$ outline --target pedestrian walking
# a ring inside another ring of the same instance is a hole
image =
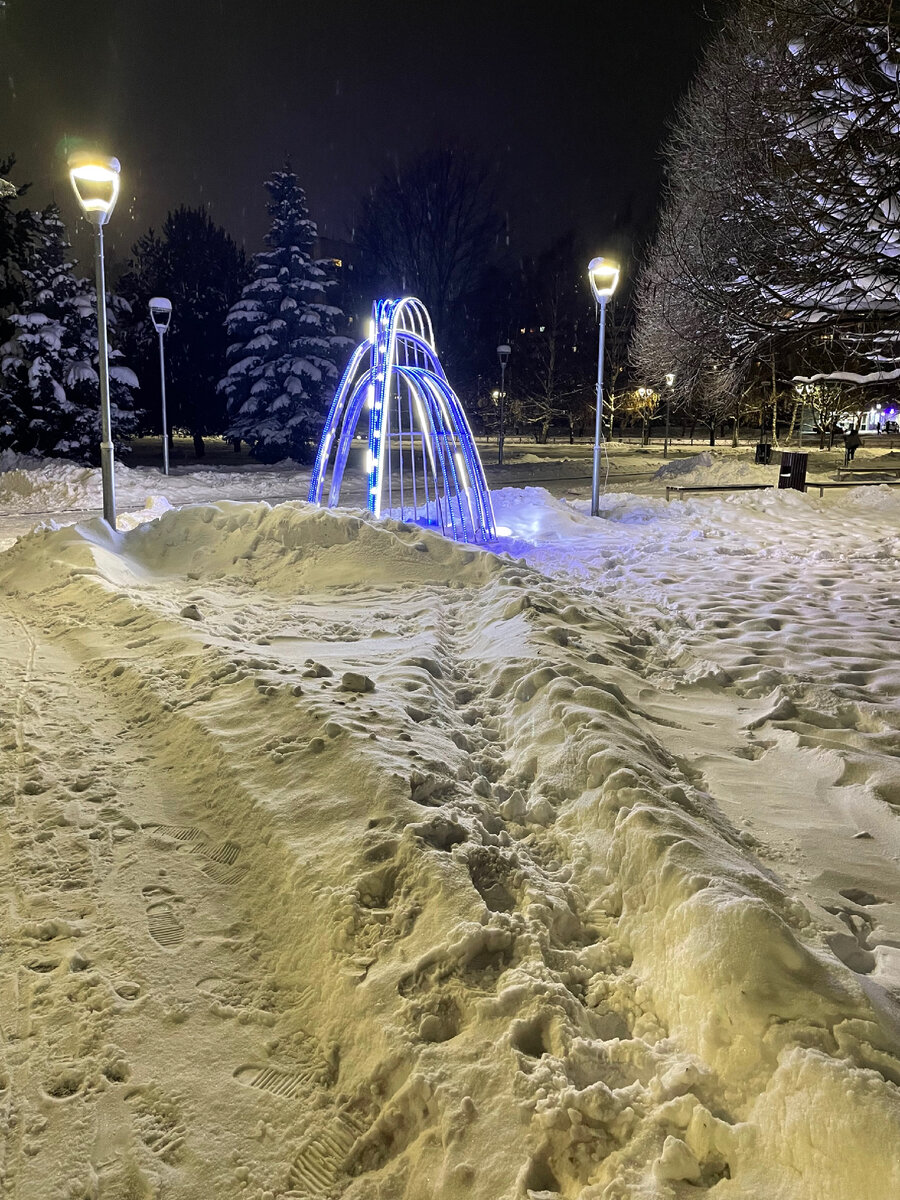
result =
[[[852,462],[856,449],[862,444],[861,439],[856,429],[854,428],[844,435],[845,453],[845,466]]]

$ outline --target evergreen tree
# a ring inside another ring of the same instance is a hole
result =
[[[134,362],[142,384],[149,428],[160,429],[158,340],[148,315],[148,300],[155,295],[170,298],[174,309],[166,340],[167,406],[171,427],[187,430],[193,437],[197,456],[204,454],[203,436],[222,433],[226,420],[224,397],[217,391],[228,343],[223,323],[248,277],[245,256],[224,229],[216,225],[205,210],[182,207],[167,215],[159,235],[151,230],[134,244],[129,271],[120,281],[119,291],[131,304],[131,318],[127,323],[127,348],[130,360]]]
[[[307,458],[324,422],[338,376],[337,362],[348,339],[335,335],[335,323],[343,316],[340,309],[325,302],[329,282],[324,263],[312,260],[312,251],[317,235],[316,224],[309,218],[305,195],[288,163],[283,170],[275,172],[265,185],[271,199],[266,207],[273,221],[265,242],[271,248],[253,256],[254,276],[226,317],[226,327],[232,342],[228,349],[229,368],[218,386],[227,400],[229,423],[226,436],[248,440],[257,456],[268,462],[284,457]]]
[[[15,163],[15,158],[11,156],[0,161],[0,341],[5,341],[10,329],[5,319],[7,313],[25,298],[23,266],[28,257],[31,232],[29,210],[14,211],[11,203],[27,191],[28,185],[18,188],[4,177],[10,173]]]
[[[4,417],[0,430],[0,448],[28,454],[62,456],[82,461],[98,461],[100,433],[96,292],[90,282],[74,277],[65,230],[56,207],[52,205],[40,213],[28,213],[29,239],[27,260],[21,271],[25,296],[14,311],[7,314],[10,335],[0,348]],[[138,383],[132,372],[121,363],[121,354],[110,350],[111,415],[114,440],[121,449],[135,426],[131,393]],[[109,303],[110,326],[115,326],[116,303]]]

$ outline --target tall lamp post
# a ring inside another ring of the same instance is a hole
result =
[[[169,455],[165,381],[164,347],[163,340],[171,319],[172,307],[170,300],[162,297],[152,297],[149,302],[149,309],[152,322],[159,336],[160,379],[161,387],[161,408],[162,422],[164,475],[169,476]]]
[[[95,230],[95,258],[98,334],[98,364],[100,383],[101,413],[101,460],[103,517],[113,530],[116,526],[114,467],[114,451],[111,433],[110,398],[103,239],[103,227],[110,217],[118,197],[120,166],[118,159],[77,151],[68,157],[70,180],[83,213]]]
[[[802,435],[806,396],[814,390],[813,384],[796,384],[795,389],[799,397],[799,410],[800,418],[798,424],[798,432],[797,445],[802,448]]]
[[[675,377],[674,373],[668,373],[665,377],[665,381],[667,389],[666,396],[665,428],[664,451],[664,458],[668,458],[668,452],[670,437],[670,414],[671,398],[674,385]]]
[[[498,448],[498,465],[503,465],[504,432],[505,402],[506,395],[505,386],[505,373],[512,347],[505,343],[497,346],[497,352],[501,370],[501,387],[499,397],[499,425]]]
[[[599,516],[599,477],[600,445],[602,438],[603,379],[605,340],[606,303],[614,292],[618,282],[620,273],[619,267],[606,258],[598,257],[590,261],[588,269],[591,289],[599,310],[598,317],[599,333],[596,417],[593,462],[591,516]]]

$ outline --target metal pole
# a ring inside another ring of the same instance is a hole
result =
[[[505,371],[506,363],[501,360],[501,388],[499,402],[499,426],[498,449],[498,465],[503,465],[504,431],[505,389]]]
[[[664,457],[667,458],[668,454],[670,431],[670,414],[671,386],[667,390],[666,413],[665,435],[664,444]]]
[[[161,389],[162,430],[163,436],[163,453],[164,475],[169,476],[169,455],[166,398],[165,379],[164,352],[163,343],[164,331],[159,329],[160,375]]]
[[[114,531],[116,527],[114,468],[114,449],[111,437],[111,427],[108,351],[105,289],[104,251],[102,225],[97,224],[96,229],[97,236],[95,245],[98,334],[98,365],[100,380],[101,408],[101,459],[103,518]]]
[[[600,303],[597,395],[594,450],[593,456],[592,495],[591,516],[599,516],[599,479],[600,445],[602,438],[603,372],[605,341],[605,326],[606,298],[601,298]]]

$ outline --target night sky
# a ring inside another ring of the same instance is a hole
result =
[[[123,194],[108,231],[108,248],[120,262],[137,236],[179,204],[208,204],[211,215],[251,252],[259,248],[267,224],[262,180],[289,154],[321,232],[337,239],[350,237],[358,198],[394,159],[445,137],[476,150],[496,165],[514,250],[535,251],[572,227],[600,252],[651,229],[659,188],[659,148],[678,97],[686,87],[721,6],[718,0],[600,0],[538,5],[498,0],[365,4],[343,0],[0,0],[0,155],[16,152],[15,182],[33,181],[30,204],[56,197],[71,228],[76,213],[65,172],[64,139],[83,139],[117,155],[122,162]]]

